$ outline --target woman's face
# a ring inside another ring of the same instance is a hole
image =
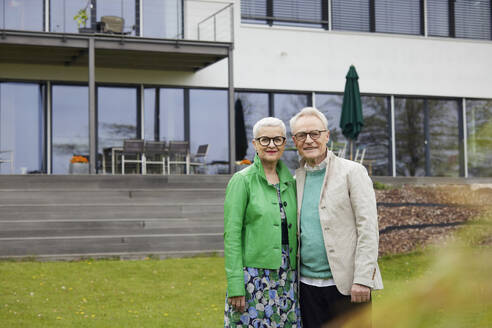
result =
[[[259,131],[258,137],[253,140],[253,144],[259,157],[262,161],[271,162],[277,162],[281,157],[284,151],[286,143],[285,138],[283,134],[283,129],[280,127],[261,127]],[[268,141],[267,138],[271,138]],[[268,145],[265,144],[268,142]]]

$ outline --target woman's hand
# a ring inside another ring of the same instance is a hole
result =
[[[228,299],[228,303],[237,311],[242,313],[245,309],[245,296],[238,296],[234,297],[229,297]]]

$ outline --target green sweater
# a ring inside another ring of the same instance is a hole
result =
[[[301,221],[301,265],[300,270],[301,276],[312,278],[320,278],[327,279],[332,278],[330,267],[328,261],[321,227],[318,207],[319,207],[320,194],[326,170],[326,168],[314,171],[307,171],[302,202],[300,223]]]

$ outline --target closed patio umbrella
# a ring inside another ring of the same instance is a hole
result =
[[[340,127],[344,136],[349,139],[350,145],[350,158],[352,160],[353,144],[361,131],[364,124],[363,119],[361,100],[358,82],[358,76],[354,66],[352,64],[346,76],[346,81],[343,100],[341,117],[340,120]]]
[[[236,143],[236,160],[241,160],[245,158],[248,146],[244,116],[243,106],[241,100],[237,99],[235,103],[235,127],[236,133],[235,131]]]

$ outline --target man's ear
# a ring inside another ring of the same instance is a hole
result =
[[[290,137],[292,138],[293,142],[297,149],[296,143],[296,140],[294,136]]]

